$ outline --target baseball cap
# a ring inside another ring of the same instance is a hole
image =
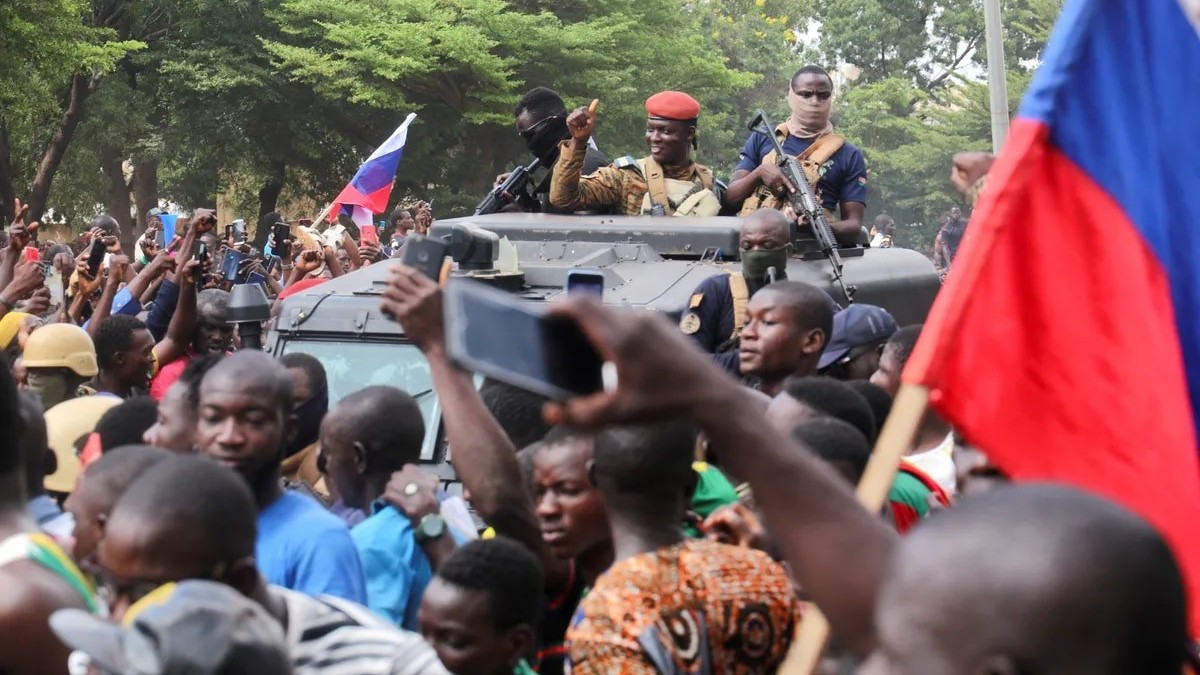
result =
[[[887,339],[899,328],[896,321],[886,309],[874,305],[855,303],[834,314],[832,336],[818,363],[818,370],[822,370],[836,362],[856,347],[873,344]]]
[[[83,610],[65,609],[54,612],[49,619],[52,630],[68,647],[86,654],[95,668],[105,675],[204,675],[226,673],[286,674],[292,671],[282,627],[262,607],[227,585],[209,581],[189,580],[161,586],[130,607],[122,624],[116,624]]]
[[[163,215],[164,212],[158,207],[155,207],[148,210],[146,214],[147,218],[159,216]]]

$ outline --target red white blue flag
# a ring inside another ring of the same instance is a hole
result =
[[[397,130],[369,156],[348,184],[338,195],[330,212],[330,220],[334,222],[339,214],[346,214],[358,225],[371,224],[373,214],[383,213],[387,207],[396,173],[406,143],[409,126],[416,116],[411,112]]]
[[[1200,39],[1194,0],[1068,0],[973,217],[954,267],[903,376],[905,381],[929,387],[931,404],[1015,479],[1065,482],[1108,497],[1142,515],[1168,539],[1188,581],[1193,629],[1200,629],[1200,491],[1196,403],[1200,402]]]

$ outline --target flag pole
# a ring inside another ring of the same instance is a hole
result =
[[[856,491],[860,502],[869,512],[876,513],[882,509],[900,465],[901,458],[911,447],[928,406],[929,392],[925,386],[904,383],[899,390]],[[782,675],[811,675],[818,663],[827,643],[830,627],[826,618],[813,604],[805,612],[791,650],[778,672]]]

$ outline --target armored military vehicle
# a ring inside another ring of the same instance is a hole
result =
[[[605,277],[604,303],[657,310],[677,320],[699,282],[713,275],[738,272],[740,220],[733,218],[681,218],[638,216],[564,216],[518,213],[500,213],[436,222],[430,234],[448,240],[458,274],[475,278],[534,301],[547,301],[562,293],[569,269],[587,268],[601,271]],[[328,373],[330,405],[347,394],[373,384],[389,384],[407,390],[419,400],[429,428],[422,459],[436,465],[445,478],[453,476],[444,460],[439,411],[426,362],[418,350],[406,342],[398,324],[380,313],[380,298],[391,261],[359,270],[285,299],[277,322],[268,335],[264,348],[277,356],[294,351],[310,353],[322,361]],[[922,322],[940,285],[932,264],[923,255],[908,249],[841,248],[842,283],[835,282],[830,261],[819,252],[812,237],[800,232],[795,237],[797,254],[789,263],[786,277],[823,287],[842,305],[848,304],[841,285],[852,291],[854,301],[886,307],[901,325]]]

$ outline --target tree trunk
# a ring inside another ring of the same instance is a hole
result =
[[[146,212],[158,206],[157,183],[157,173],[158,163],[156,159],[135,160],[133,176],[133,191],[136,208],[136,232],[144,232],[146,225]]]
[[[281,158],[273,158],[270,162],[266,179],[258,192],[259,203],[258,218],[253,245],[261,250],[267,242],[269,234],[269,229],[258,226],[266,214],[276,210],[279,198],[284,186],[286,166],[286,161]]]
[[[79,74],[73,77],[68,95],[66,108],[58,127],[53,134],[39,162],[29,197],[30,206],[29,219],[34,220],[39,219],[45,212],[52,182],[84,113],[84,104],[98,82],[98,76]]]
[[[114,149],[106,149],[101,156],[101,169],[108,180],[108,196],[106,204],[106,211],[121,225],[121,232],[120,239],[123,250],[128,254],[132,255],[133,249],[133,243],[136,239],[134,231],[131,226],[130,209],[131,204],[129,186],[125,179],[123,168],[124,155],[121,151]]]
[[[10,159],[10,148],[7,129],[4,121],[0,118],[0,219],[4,225],[10,223],[14,215],[13,211],[15,195]]]

